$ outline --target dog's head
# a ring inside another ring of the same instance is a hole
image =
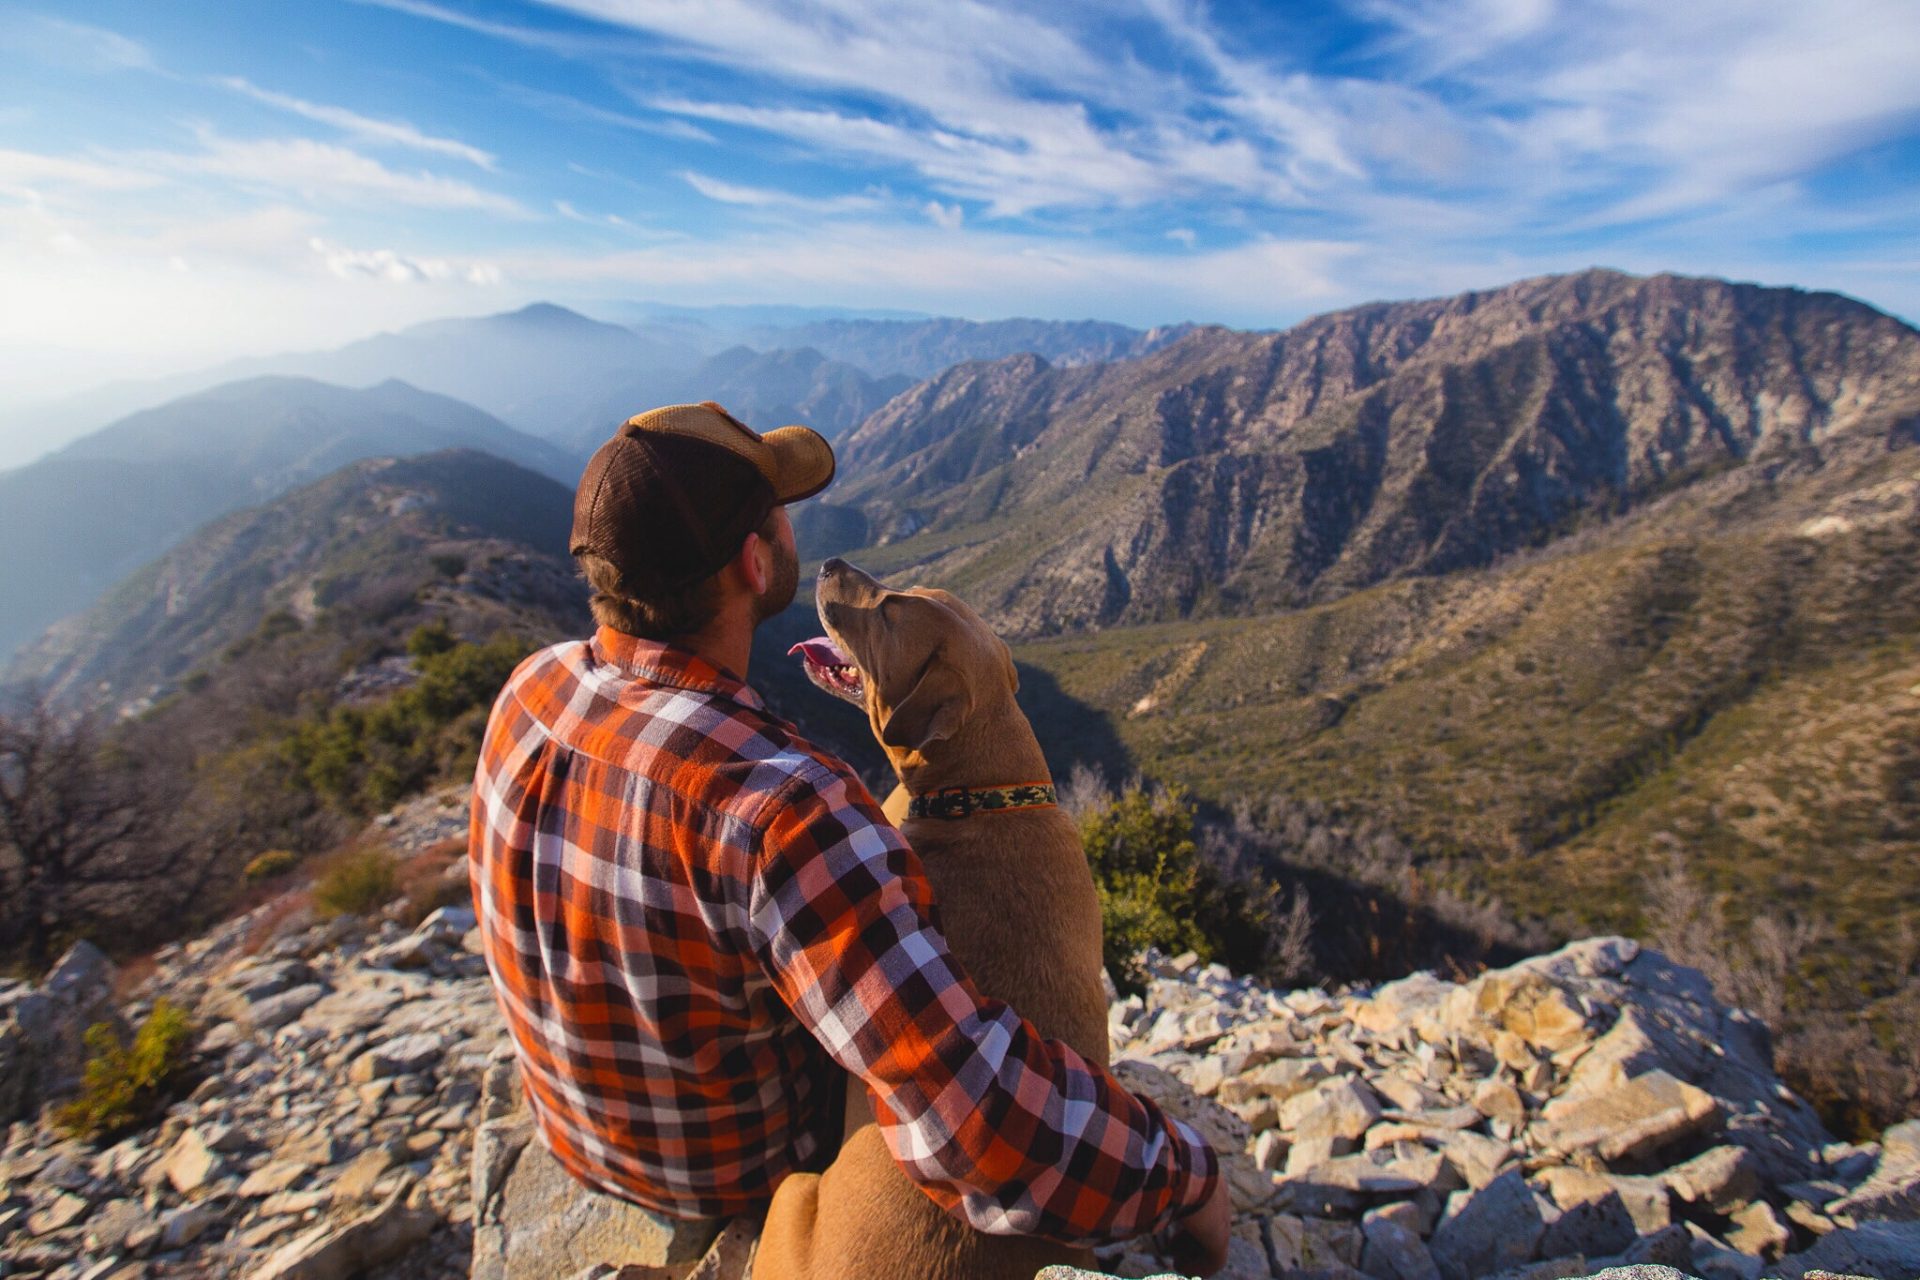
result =
[[[847,562],[830,558],[822,566],[816,586],[817,611],[828,635],[792,647],[803,658],[809,678],[822,689],[865,708],[876,736],[897,764],[958,735],[983,712],[1009,704],[1019,681],[1009,648],[968,605],[944,590],[923,588],[892,590]]]

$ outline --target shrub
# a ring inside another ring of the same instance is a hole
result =
[[[57,1110],[56,1123],[71,1134],[88,1139],[110,1138],[137,1128],[151,1118],[185,1074],[195,1030],[183,1009],[162,998],[135,1033],[130,1044],[122,1042],[112,1023],[95,1023],[85,1034],[85,1044],[93,1052],[85,1066],[80,1095]]]
[[[458,642],[442,622],[417,629],[407,643],[421,673],[417,684],[375,705],[339,707],[323,717],[302,721],[286,738],[283,749],[295,773],[336,808],[358,816],[378,812],[431,784],[435,778],[471,772],[489,708],[503,683],[526,653],[526,644],[507,635],[480,644]]]
[[[316,879],[313,886],[314,904],[324,918],[347,914],[364,915],[373,913],[395,898],[399,891],[397,863],[390,854],[381,849],[360,849],[348,851],[332,859]]]
[[[1192,950],[1209,959],[1213,948],[1197,926],[1195,907],[1199,884],[1198,848],[1193,839],[1192,814],[1182,791],[1152,793],[1134,785],[1104,808],[1092,808],[1081,820],[1081,837],[1101,903],[1103,919],[1103,960],[1118,986],[1138,991],[1144,983],[1135,957],[1149,945],[1173,952]]]
[[[276,849],[263,852],[248,862],[243,870],[243,876],[248,883],[257,884],[286,874],[297,865],[297,855],[290,850]]]

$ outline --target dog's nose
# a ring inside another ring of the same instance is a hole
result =
[[[847,563],[837,557],[830,557],[821,564],[818,576],[824,578],[834,575],[848,568]]]

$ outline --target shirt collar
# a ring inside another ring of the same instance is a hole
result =
[[[666,642],[634,636],[600,625],[589,645],[594,659],[615,665],[632,675],[657,683],[728,698],[750,709],[764,713],[768,710],[760,696],[731,671],[713,664],[689,650]]]

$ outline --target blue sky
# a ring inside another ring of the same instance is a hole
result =
[[[1353,302],[1440,294],[1596,264],[1836,289],[1920,319],[1920,2],[1896,0],[1363,0],[1318,4],[1122,0],[761,3],[756,0],[301,0],[297,3],[0,2],[0,404],[122,376],[277,350],[322,346],[433,316],[495,312],[543,298],[603,312],[622,300],[888,307],[985,318],[1019,315],[1276,326]]]

